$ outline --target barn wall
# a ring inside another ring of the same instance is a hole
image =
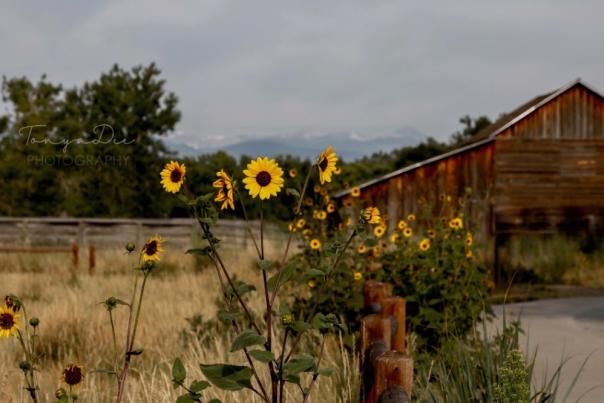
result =
[[[457,202],[460,197],[466,197],[465,205],[461,208],[467,219],[473,224],[477,239],[487,241],[491,226],[490,211],[490,201],[492,192],[494,143],[484,145],[433,163],[426,165],[363,189],[361,197],[364,205],[375,205],[386,214],[390,228],[394,228],[396,223],[411,213],[415,214],[420,218],[425,205],[433,207],[435,211],[439,211],[442,206],[441,196],[446,195],[451,197],[451,204],[460,208]]]

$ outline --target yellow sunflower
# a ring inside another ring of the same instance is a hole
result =
[[[400,236],[397,232],[393,233],[390,237],[390,241],[391,243],[395,243],[399,240]]]
[[[288,226],[289,233],[290,232],[294,232],[296,231],[296,227],[293,223],[289,223]]]
[[[332,176],[336,169],[336,163],[338,159],[334,149],[332,146],[328,146],[319,156],[317,160],[317,165],[319,173],[319,178],[322,185],[327,182],[331,182]]]
[[[412,236],[413,234],[412,228],[408,227],[403,230],[403,235],[408,238]]]
[[[306,224],[306,222],[304,218],[299,218],[301,219],[297,220],[296,225],[297,228],[302,229]]]
[[[466,257],[470,259],[473,258],[473,254],[472,250],[468,250],[466,253]]]
[[[362,214],[364,219],[370,224],[380,224],[381,222],[380,212],[378,208],[374,207],[369,207],[365,209],[364,209]]]
[[[467,246],[471,246],[473,243],[473,237],[471,233],[469,233],[466,235],[466,239],[465,242]]]
[[[383,225],[379,225],[374,228],[374,235],[379,238],[380,238],[384,235],[386,231],[386,227]]]
[[[359,281],[363,278],[363,274],[360,272],[356,271],[355,273],[354,271],[353,277],[354,281]]]
[[[295,178],[297,175],[297,170],[293,168],[291,169],[290,169],[288,173],[290,178]]]
[[[316,287],[316,282],[313,280],[309,280],[307,284],[308,287],[311,288],[311,289]]]
[[[318,212],[317,210],[315,217],[319,220],[325,220],[327,216],[327,213],[323,210],[319,210]]]
[[[186,172],[186,168],[185,165],[175,161],[171,161],[166,164],[164,168],[160,174],[161,178],[161,182],[166,192],[172,193],[176,193],[180,191],[181,186],[183,185]]]
[[[430,238],[435,238],[436,234],[435,230],[431,229],[430,228],[427,232],[427,236]]]
[[[305,239],[307,239],[312,235],[312,231],[308,228],[303,230],[302,234]]]
[[[310,248],[313,250],[317,250],[321,248],[321,242],[317,239],[312,239],[309,243]]]
[[[313,205],[313,201],[312,198],[308,197],[306,198],[305,198],[304,202],[306,206],[310,206],[309,207]]]
[[[458,217],[453,219],[449,222],[449,227],[453,229],[462,229],[463,227],[463,223],[462,219]]]
[[[411,222],[415,221],[416,217],[414,214],[409,214],[407,218],[408,221]]]
[[[316,185],[313,187],[313,191],[316,193],[320,193],[322,188],[321,187],[320,185]]]
[[[157,235],[152,237],[146,242],[141,251],[144,262],[149,261],[160,261],[160,256],[163,252],[162,242],[163,242],[160,236]]]
[[[419,246],[422,251],[426,251],[430,249],[430,241],[428,238],[423,238],[419,244]]]
[[[353,204],[352,200],[348,198],[344,200],[343,205],[346,208],[351,208]]]
[[[357,252],[360,254],[365,254],[367,250],[367,248],[364,244],[360,244],[357,248]]]
[[[283,171],[274,159],[270,159],[266,157],[260,157],[251,161],[243,172],[246,177],[243,182],[250,195],[254,198],[259,196],[261,200],[268,199],[272,196],[276,196],[280,191],[284,184],[283,175]]]
[[[340,175],[342,173],[342,169],[340,167],[336,167],[334,171],[335,176],[336,175]]]
[[[9,337],[17,332],[18,328],[19,313],[10,308],[4,305],[0,309],[0,337]]]
[[[336,208],[335,204],[331,203],[330,202],[327,206],[327,211],[328,213],[332,213],[335,212]]]
[[[84,372],[83,367],[75,364],[70,364],[63,369],[62,374],[62,380],[65,385],[69,388],[79,387],[83,383],[84,379]]]
[[[213,187],[218,189],[216,196],[214,201],[218,202],[222,202],[221,209],[222,210],[229,208],[233,210],[235,209],[234,204],[233,183],[231,178],[223,171],[225,170],[221,170],[215,174],[219,179],[213,182]]]
[[[351,191],[351,196],[354,197],[359,197],[361,193],[361,191],[359,187],[353,187]]]
[[[407,227],[407,223],[403,220],[400,220],[398,223],[398,228],[401,230],[405,229]]]

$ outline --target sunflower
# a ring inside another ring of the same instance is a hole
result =
[[[342,169],[340,167],[336,167],[334,171],[335,176],[336,175],[340,175],[342,173]]]
[[[222,202],[221,209],[222,210],[229,208],[233,210],[235,209],[234,206],[233,183],[231,178],[223,171],[225,170],[221,170],[215,174],[219,179],[213,182],[212,186],[218,189],[216,196],[214,201],[218,202]]]
[[[395,243],[399,240],[400,236],[398,233],[393,233],[390,237],[390,241],[391,243]]]
[[[363,274],[360,272],[356,271],[355,273],[354,271],[353,277],[354,281],[359,281],[363,278]]]
[[[403,235],[408,238],[412,236],[413,234],[412,228],[408,227],[403,230]]]
[[[382,250],[380,246],[374,246],[371,251],[371,255],[376,258],[380,256],[381,254],[381,250]]]
[[[164,168],[160,174],[161,178],[161,182],[166,192],[173,193],[179,192],[181,187],[184,182],[186,171],[185,165],[175,161],[171,161],[166,164]]]
[[[297,220],[296,225],[297,228],[302,229],[306,224],[306,220],[303,218],[299,218],[301,219]]]
[[[409,214],[407,218],[408,221],[411,222],[415,221],[416,217],[414,214]]]
[[[84,374],[83,367],[75,364],[70,364],[63,369],[62,376],[62,380],[65,385],[70,388],[79,387],[82,383],[84,379]]]
[[[302,233],[303,237],[307,239],[312,235],[312,231],[311,230],[307,228],[308,229],[304,229]]]
[[[314,238],[316,239],[312,239],[309,243],[310,248],[313,250],[317,250],[321,248],[321,243],[318,239]]]
[[[352,200],[348,198],[344,200],[343,205],[346,208],[351,208],[353,204]]]
[[[402,230],[406,228],[407,227],[407,223],[403,220],[400,220],[397,225],[400,230]]]
[[[335,212],[336,208],[336,207],[333,203],[329,203],[327,206],[327,211],[328,213],[332,213]]]
[[[150,238],[145,244],[142,249],[141,254],[142,252],[143,261],[159,261],[161,253],[163,253],[162,242],[163,242],[160,236],[157,235]]]
[[[430,240],[427,238],[423,238],[419,244],[420,249],[425,252],[426,251],[430,249]]]
[[[386,231],[386,227],[383,225],[379,225],[374,228],[374,235],[379,238],[381,238],[384,234]]]
[[[305,198],[304,202],[306,206],[310,206],[309,207],[313,205],[313,201],[312,198],[308,197],[306,198]]]
[[[359,187],[353,187],[351,191],[351,196],[354,197],[359,197],[361,193],[361,191]]]
[[[469,233],[466,235],[466,239],[465,242],[467,246],[471,246],[473,243],[473,237],[471,233]]]
[[[251,161],[243,172],[246,177],[243,180],[245,187],[253,198],[260,197],[261,200],[268,199],[272,196],[276,196],[280,191],[284,184],[283,175],[283,171],[274,159],[270,159],[266,157],[260,157]]]
[[[316,287],[316,282],[314,280],[310,280],[307,282],[307,286],[311,289]]]
[[[463,223],[460,217],[452,219],[449,223],[449,227],[453,229],[462,229],[463,227]]]
[[[291,168],[293,169],[290,169],[288,173],[290,178],[295,178],[297,175],[297,170],[295,168]]]
[[[463,197],[459,197],[458,200],[458,202],[459,206],[463,207],[465,204],[465,199]]]
[[[363,218],[370,224],[379,224],[381,223],[380,212],[378,208],[374,207],[369,207],[362,211]]]
[[[0,308],[0,337],[8,337],[16,333],[18,329],[18,324],[19,314],[12,309],[5,305]]]
[[[319,210],[318,212],[317,210],[315,217],[319,220],[325,220],[327,216],[327,213],[323,210]]]
[[[288,226],[289,233],[290,232],[294,232],[296,231],[296,227],[293,223],[289,223]]]
[[[322,188],[321,187],[320,185],[314,185],[313,189],[314,193],[320,193]]]
[[[367,248],[364,244],[360,244],[357,248],[357,252],[360,254],[362,254],[366,253],[367,249]]]
[[[389,245],[387,241],[383,240],[380,243],[381,250],[382,249],[387,249]]]
[[[430,228],[427,232],[427,236],[430,238],[435,238],[436,234],[435,230],[431,229]]]
[[[319,173],[319,178],[322,185],[327,182],[331,182],[332,176],[336,169],[336,163],[338,159],[334,149],[332,146],[328,146],[319,156],[317,160],[317,165]]]
[[[473,258],[473,254],[472,250],[468,250],[466,253],[466,257],[470,259]]]

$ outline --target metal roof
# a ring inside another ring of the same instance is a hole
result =
[[[509,113],[505,114],[495,122],[478,133],[471,142],[464,144],[457,148],[445,153],[405,167],[384,175],[362,183],[358,188],[362,189],[387,180],[402,174],[412,171],[416,169],[487,144],[495,140],[496,136],[526,117],[541,107],[577,85],[580,85],[604,100],[604,95],[594,88],[578,78],[552,92],[536,97]],[[350,193],[351,189],[347,189],[334,194],[334,198],[340,198]]]

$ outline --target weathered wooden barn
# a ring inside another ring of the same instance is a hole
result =
[[[466,217],[473,222],[475,232],[487,247],[486,258],[499,267],[505,251],[503,246],[509,237],[518,234],[584,233],[591,237],[602,235],[604,224],[604,96],[579,79],[553,92],[536,97],[513,111],[503,115],[494,123],[482,131],[470,142],[442,155],[403,168],[360,185],[363,202],[377,206],[387,214],[391,227],[401,218],[410,213],[418,213],[421,203],[425,202],[437,207],[442,201],[440,195],[449,195],[455,200],[470,191],[465,208]],[[341,198],[350,197],[348,190],[336,196]]]

